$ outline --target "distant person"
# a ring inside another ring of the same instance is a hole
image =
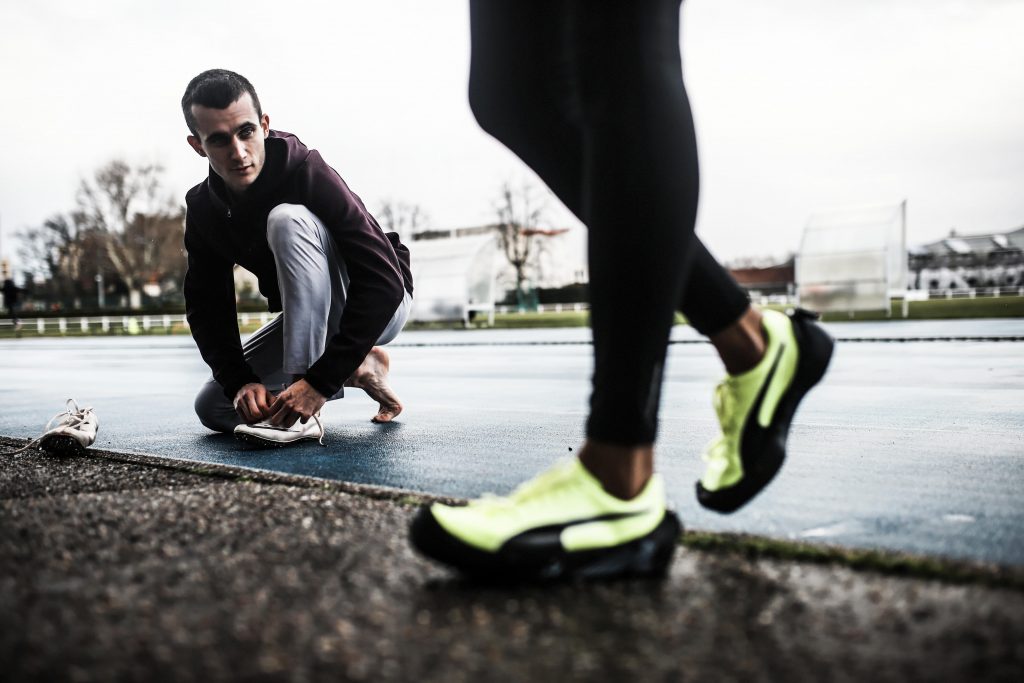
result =
[[[184,285],[188,323],[200,352],[214,374],[196,397],[195,410],[204,426],[262,445],[282,445],[324,437],[318,414],[326,401],[342,397],[344,386],[361,388],[380,405],[374,421],[387,423],[400,413],[403,405],[388,385],[389,357],[381,347],[397,335],[408,318],[413,290],[408,251],[395,233],[385,234],[363,203],[317,151],[307,148],[294,134],[272,130],[251,82],[237,73],[216,68],[199,74],[189,83],[181,102],[192,148],[210,163],[208,178],[188,192],[185,240],[189,263]],[[241,345],[237,322],[232,271],[236,263],[255,274],[271,311],[284,311]]]
[[[679,35],[680,0],[585,2],[581,0],[471,0],[472,55],[469,102],[479,123],[525,161],[589,228],[590,300],[595,362],[587,437],[576,457],[534,478],[506,497],[486,497],[463,508],[437,504],[421,509],[411,527],[411,542],[424,554],[469,573],[504,578],[598,577],[660,574],[668,564],[679,537],[680,523],[666,507],[664,484],[653,468],[658,410],[669,333],[677,309],[712,343],[728,372],[713,396],[722,431],[705,452],[706,471],[695,487],[699,503],[721,513],[739,509],[766,486],[782,464],[789,427],[799,402],[826,370],[834,343],[804,310],[788,314],[758,310],[694,234],[698,195],[697,144],[681,73]]]
[[[8,278],[3,281],[1,290],[3,295],[4,307],[6,308],[8,316],[12,321],[16,328],[21,324],[17,314],[20,297],[20,294],[23,290],[14,283],[13,279]]]

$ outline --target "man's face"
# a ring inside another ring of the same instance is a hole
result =
[[[195,117],[198,135],[188,135],[188,142],[199,155],[208,159],[215,173],[220,177],[231,192],[241,194],[257,179],[265,163],[265,140],[269,133],[269,117],[265,114],[258,116],[250,95],[245,93],[225,109],[208,108],[200,105],[192,105],[192,112]]]

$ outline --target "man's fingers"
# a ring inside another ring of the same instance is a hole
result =
[[[281,410],[279,411],[275,417],[277,421],[275,423],[282,427],[289,428],[294,425],[300,415],[287,406],[286,406]]]
[[[265,417],[269,411],[268,398],[273,398],[264,385],[257,383],[251,383],[242,387],[237,393],[233,403],[236,412],[242,417],[244,421],[250,424],[257,422]]]
[[[252,416],[251,403],[251,398],[248,393],[245,393],[240,396],[236,403],[235,408],[240,415],[247,423],[251,423],[255,421]]]
[[[279,426],[283,425],[283,420],[289,409],[285,402],[279,396],[272,404],[269,409],[269,414],[268,421],[272,424]]]
[[[256,393],[253,403],[253,408],[259,417],[265,417],[270,411],[271,407],[271,403],[268,399],[268,393],[264,390]]]
[[[288,428],[292,427],[300,419],[302,424],[306,424],[322,403],[322,400],[318,403],[296,388],[300,385],[293,385],[273,398],[265,412],[266,418],[271,424]]]
[[[282,399],[280,394],[270,407],[270,416],[269,420],[273,425],[289,428],[295,423],[300,416],[289,404],[287,397]]]

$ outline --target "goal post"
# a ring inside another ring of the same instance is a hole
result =
[[[493,233],[466,237],[419,240],[413,240],[409,245],[416,291],[409,320],[420,322],[437,321],[460,321],[467,325],[473,313],[485,313],[493,325],[497,264],[497,252]]]
[[[906,200],[893,204],[824,211],[811,215],[804,230],[795,270],[798,298],[802,306],[822,312],[890,311],[893,297],[903,297],[907,287]]]

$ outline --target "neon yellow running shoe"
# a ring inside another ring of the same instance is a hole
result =
[[[741,507],[767,486],[783,464],[789,429],[798,404],[809,390],[820,381],[830,361],[835,341],[816,323],[817,315],[799,308],[787,314],[764,310],[762,324],[767,334],[767,347],[763,359],[752,369],[739,375],[729,376],[716,387],[715,406],[721,426],[721,433],[709,446],[703,457],[707,464],[704,476],[696,485],[698,502],[704,507],[725,513],[732,512]]]
[[[485,496],[462,507],[435,504],[421,508],[411,525],[410,538],[414,547],[425,555],[475,577],[496,580],[550,580],[570,578],[605,578],[627,576],[659,576],[665,573],[681,533],[681,525],[673,512],[666,510],[664,487],[661,477],[655,474],[638,496],[627,502],[610,495],[576,458],[558,464],[520,486],[507,497]]]

